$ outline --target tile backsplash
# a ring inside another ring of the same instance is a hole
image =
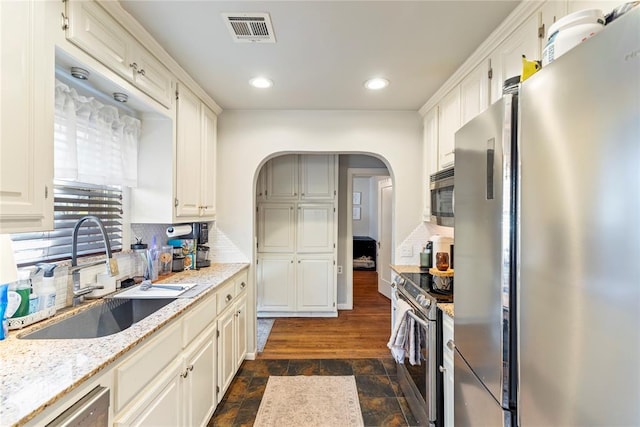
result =
[[[411,232],[407,238],[396,248],[395,264],[402,265],[419,265],[420,261],[419,254],[433,235],[439,235],[449,237],[453,237],[454,233],[454,228],[440,226],[426,222],[423,222]]]

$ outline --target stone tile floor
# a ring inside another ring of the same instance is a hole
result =
[[[256,416],[269,376],[302,375],[355,375],[362,414],[365,426],[413,426],[417,424],[397,383],[395,365],[392,358],[384,359],[344,359],[264,360],[244,361],[241,367],[207,426],[252,426]]]

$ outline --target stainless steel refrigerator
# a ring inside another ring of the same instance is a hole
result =
[[[455,420],[455,426],[583,426],[592,425],[623,426],[640,425],[640,30],[640,6],[608,25],[602,32],[577,46],[524,82],[517,95],[508,95],[456,132],[455,221]]]

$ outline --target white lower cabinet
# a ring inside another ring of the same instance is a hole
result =
[[[314,311],[326,312],[335,310],[335,276],[333,258],[333,254],[309,254],[307,255],[298,255],[297,266],[297,309],[301,311]]]
[[[451,427],[455,426],[454,419],[454,348],[449,346],[449,341],[453,342],[454,335],[454,323],[453,318],[443,312],[443,366],[440,368],[443,373],[444,403],[444,426]]]
[[[217,287],[217,291],[192,308],[183,316],[164,328],[142,346],[114,368],[113,406],[114,416],[114,426],[174,426],[205,427],[247,353],[247,291],[248,275],[246,270]]]
[[[296,303],[295,298],[295,267],[294,260],[295,256],[292,254],[266,253],[268,254],[258,254],[257,265],[257,278],[259,285],[257,291],[258,297],[257,311],[282,311],[286,312],[295,310]]]
[[[247,320],[247,302],[246,293],[239,295],[237,300],[218,320],[218,400],[220,403],[234,376],[247,353],[247,336],[246,332]]]

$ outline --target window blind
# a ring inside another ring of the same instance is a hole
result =
[[[79,219],[87,215],[97,216],[103,223],[109,236],[111,248],[114,252],[122,250],[122,189],[117,186],[104,186],[55,180],[54,185],[54,230],[49,232],[20,233],[11,236],[15,253],[16,262],[20,267],[41,262],[64,260],[71,257],[72,234],[74,226]],[[87,221],[82,224],[78,234],[78,255],[105,254],[105,248],[99,228],[92,221]]]

